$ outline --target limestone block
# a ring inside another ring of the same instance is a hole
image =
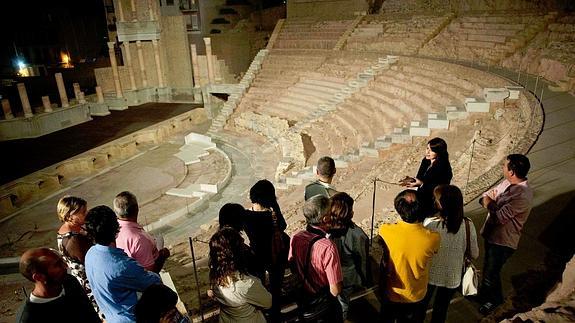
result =
[[[467,118],[469,114],[466,109],[462,107],[452,106],[446,106],[446,115],[448,120],[452,120],[465,119]]]
[[[409,132],[410,136],[421,136],[426,137],[430,135],[430,130],[425,123],[424,123],[420,121],[412,121],[410,125]]]
[[[465,107],[468,112],[479,112],[484,113],[489,112],[490,103],[489,105],[489,103],[482,100],[480,101],[474,98],[466,98],[465,101]]]
[[[519,86],[506,86],[506,88],[509,92],[509,96],[508,98],[512,100],[516,100],[519,99],[520,93],[523,89],[523,87]]]
[[[185,188],[173,188],[167,191],[166,195],[181,197],[189,198],[196,197],[202,198],[207,194],[205,193],[200,191],[200,184],[192,184]]]
[[[210,193],[214,193],[214,194],[218,192],[218,189],[217,184],[200,184],[200,189],[201,191]]]
[[[194,133],[192,132],[185,136],[185,143],[188,144],[192,144],[195,142],[201,142],[209,144],[212,144],[211,138],[207,136],[198,133]]]
[[[484,88],[483,91],[485,101],[490,103],[493,102],[504,102],[505,99],[509,97],[510,93],[508,89],[506,88]]]
[[[410,129],[408,128],[394,128],[394,129],[393,133],[389,136],[391,136],[392,143],[403,144],[408,143],[412,143],[412,138],[410,134]]]
[[[447,117],[446,113],[428,113],[428,117],[427,124],[429,129],[449,129],[449,121]]]

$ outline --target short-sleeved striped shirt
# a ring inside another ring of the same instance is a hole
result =
[[[311,250],[310,263],[308,269],[308,273],[304,273],[308,279],[315,286],[322,288],[342,282],[343,279],[340,260],[336,245],[330,240],[326,238],[322,238],[315,242]],[[305,264],[308,244],[316,235],[307,231],[300,231],[293,236],[291,240],[288,260],[292,261],[296,261],[299,270],[303,271],[303,265]],[[307,290],[311,292],[315,291]]]

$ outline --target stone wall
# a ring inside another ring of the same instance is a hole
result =
[[[212,42],[212,49],[214,54],[225,60],[226,64],[230,67],[230,71],[234,74],[239,74],[245,72],[249,66],[253,58],[250,47],[250,36],[248,31],[243,31],[239,32],[228,32],[220,34],[214,34],[210,35]]]
[[[193,85],[190,49],[188,41],[185,22],[183,16],[163,16],[161,20],[161,52],[164,57],[163,64],[164,74],[166,77],[166,85],[177,89],[188,88],[192,88]]]
[[[344,18],[353,16],[357,12],[367,12],[368,8],[368,3],[364,0],[292,0],[287,2],[287,18],[302,17],[331,18]]]
[[[566,1],[556,0],[542,0],[538,1],[528,0],[385,0],[381,8],[383,12],[431,12],[454,11],[479,11],[502,10],[539,10],[564,8],[570,6]]]

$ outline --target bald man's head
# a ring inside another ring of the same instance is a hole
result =
[[[21,256],[19,266],[20,272],[24,277],[33,282],[37,282],[40,274],[44,282],[51,281],[61,282],[66,272],[66,266],[62,258],[55,250],[48,248],[37,248],[28,250]]]

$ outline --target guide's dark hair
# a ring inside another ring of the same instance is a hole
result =
[[[437,156],[438,160],[445,161],[449,162],[449,155],[447,149],[447,143],[441,138],[437,137],[428,141],[428,145],[430,146],[431,151],[432,151],[437,154]]]

